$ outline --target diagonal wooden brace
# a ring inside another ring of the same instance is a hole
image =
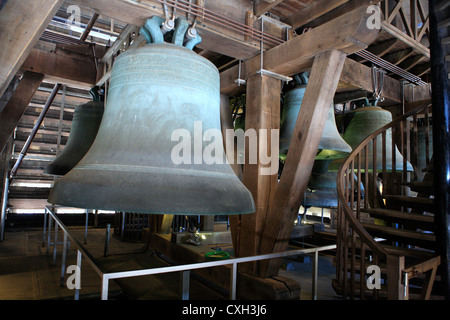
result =
[[[274,197],[271,197],[260,245],[260,254],[280,252],[286,249],[307,185],[312,169],[321,137],[338,84],[346,57],[345,53],[335,50],[331,50],[318,54],[315,58],[303,101],[290,146],[283,172]],[[259,277],[271,277],[278,273],[281,261],[277,260],[262,261],[259,266]]]

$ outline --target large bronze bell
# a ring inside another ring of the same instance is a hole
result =
[[[287,154],[301,106],[306,88],[305,84],[286,92],[283,104],[283,111],[281,124],[280,141],[280,154],[283,155]],[[352,150],[350,146],[340,136],[336,126],[334,108],[331,107],[321,138],[316,159],[326,160],[329,159],[337,159],[346,157]]]
[[[338,203],[337,184],[337,171],[332,171],[328,170],[333,161],[334,160],[316,160],[314,164],[308,185],[307,190],[304,195],[303,206],[318,207],[337,207]],[[357,178],[355,174],[353,187],[355,193],[357,190]],[[362,196],[364,192],[364,188],[361,182],[360,188]],[[351,186],[348,186],[350,191]]]
[[[140,31],[148,43],[144,46],[126,51],[117,58],[113,68],[104,116],[96,138],[90,150],[74,169],[56,183],[49,196],[49,203],[73,207],[154,214],[205,215],[222,215],[251,213],[255,211],[254,201],[250,192],[241,182],[226,161],[220,126],[220,79],[218,70],[211,62],[191,50],[202,38],[185,40],[189,24],[185,18],[176,18],[176,26],[172,36],[172,43],[166,43],[160,28],[165,20],[153,16]],[[223,162],[207,163],[206,158],[199,159],[201,152],[211,145],[206,136],[207,131],[221,134],[215,140],[217,153],[223,152]],[[176,151],[180,143],[187,147],[180,152]],[[181,158],[185,161],[174,161],[174,156]]]
[[[344,133],[343,137],[350,145],[354,149],[371,134],[386,125],[392,122],[393,118],[391,112],[376,106],[367,106],[354,110],[352,119]],[[388,129],[386,133],[386,171],[390,173],[393,169],[392,164],[392,130]],[[382,138],[380,134],[377,138],[377,148],[376,152],[377,156],[376,165],[376,170],[380,172],[383,170],[382,153]],[[396,146],[395,149],[396,171],[403,171],[403,157]],[[368,148],[369,148],[368,157],[369,157],[368,164],[369,171],[373,171],[373,143],[370,141]],[[365,154],[363,151],[361,159],[363,167],[365,162]],[[409,162],[407,164],[407,171],[413,171],[413,168]],[[335,163],[331,166],[335,168]]]
[[[51,163],[45,169],[44,173],[57,176],[63,176],[69,172],[85,155],[90,148],[96,137],[102,118],[104,110],[104,103],[96,92],[94,87],[90,92],[94,99],[95,100],[76,107],[73,116],[72,124],[69,137],[66,145],[60,155]]]

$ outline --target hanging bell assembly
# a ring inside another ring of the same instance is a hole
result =
[[[93,101],[87,103],[76,107],[73,116],[72,125],[67,143],[60,155],[51,163],[45,168],[44,173],[56,176],[63,176],[76,166],[76,165],[84,156],[87,153],[95,139],[101,122],[104,110],[104,103],[101,97],[98,93],[98,88],[94,87],[90,92],[91,96],[93,97]]]
[[[280,154],[285,155],[287,154],[292,137],[300,110],[303,99],[306,89],[307,84],[303,84],[285,93],[285,99],[284,97],[282,120],[281,120],[280,143]],[[332,106],[329,113],[321,138],[316,159],[321,160],[327,160],[343,158],[347,156],[353,149],[343,140],[338,131],[335,120],[334,107]]]
[[[366,106],[352,111],[353,115],[352,119],[343,135],[344,140],[349,143],[352,148],[355,148],[372,133],[393,121],[392,113],[378,106]],[[393,168],[393,156],[395,156],[395,167],[396,171],[403,171],[403,156],[395,145],[395,154],[392,153],[392,130],[390,129],[386,131],[386,145],[385,143],[386,169],[387,172],[392,172]],[[382,137],[380,134],[376,139],[376,152],[377,156],[376,163],[376,171],[381,172],[383,169],[383,148]],[[373,142],[368,143],[368,167],[369,171],[373,171],[374,167],[373,160]],[[362,172],[364,171],[365,157],[365,152],[362,152],[361,159]],[[413,171],[412,165],[407,161],[407,171]],[[335,167],[334,162],[331,167]]]
[[[303,204],[304,207],[338,207],[337,181],[337,171],[329,171],[328,169],[333,162],[333,160],[315,160],[313,168],[304,197]],[[354,174],[354,180],[353,191],[357,193],[357,178]],[[364,196],[364,187],[362,183],[360,183],[360,191],[362,196]]]
[[[307,189],[305,192],[302,205],[305,207],[337,207],[338,203],[337,184],[337,173],[333,172],[328,172],[327,169],[331,161],[332,160],[315,160]]]
[[[148,43],[142,47],[130,49],[118,56],[112,70],[108,95],[104,116],[94,143],[83,159],[66,175],[56,182],[49,196],[49,203],[71,207],[151,214],[198,215],[223,215],[252,213],[256,210],[252,195],[235,174],[226,160],[221,136],[217,144],[222,147],[223,162],[206,163],[205,159],[197,160],[198,150],[204,150],[210,145],[202,132],[221,132],[220,121],[220,77],[217,68],[209,61],[193,52],[193,47],[201,41],[200,35],[192,39],[185,38],[190,23],[183,17],[176,18],[174,31],[163,35],[161,28],[164,19],[155,16],[147,20],[140,33]],[[186,161],[174,161],[173,154],[180,141],[186,146],[178,155]],[[164,42],[171,36],[171,43]],[[203,130],[197,130],[199,122]]]

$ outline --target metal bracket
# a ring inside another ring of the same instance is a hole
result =
[[[260,63],[261,69],[257,70],[256,74],[261,74],[261,76],[266,75],[264,76],[269,76],[279,80],[284,81],[287,83],[293,80],[293,78],[278,74],[274,72],[266,70],[263,68],[264,64],[264,36],[261,40],[260,51],[260,56],[261,60]],[[264,19],[264,15],[259,18],[261,21],[261,31],[263,35],[264,33],[264,22],[268,19]]]
[[[243,61],[239,60],[239,71],[238,80],[237,78],[234,82],[238,84],[238,86],[242,85],[246,85],[246,80],[242,79],[241,78],[241,70],[242,62]]]
[[[293,27],[291,25],[287,24],[275,19],[265,15],[261,15],[259,18],[263,21],[261,23],[267,22],[277,26],[286,30],[286,41],[290,40],[289,37],[289,30],[293,29]]]
[[[283,81],[287,83],[288,83],[294,79],[290,77],[289,77],[273,72],[264,69],[260,69],[255,72],[258,74],[259,74],[272,77],[273,78]]]

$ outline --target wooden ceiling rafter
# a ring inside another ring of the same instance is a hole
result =
[[[254,11],[253,9],[254,14],[258,17],[264,14],[272,9],[277,6],[285,0],[254,0]]]

